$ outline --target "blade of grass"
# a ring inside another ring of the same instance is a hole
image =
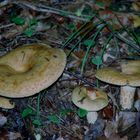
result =
[[[107,46],[113,37],[114,37],[112,33],[111,33],[104,44],[104,47],[103,47],[101,55],[101,56],[103,60],[103,56],[107,47]]]
[[[91,83],[90,81],[87,81],[85,77],[81,76],[80,77],[78,73],[78,75],[69,71],[65,70],[64,71],[65,73],[78,79],[79,79],[84,83],[90,85],[88,86],[96,87],[96,83],[92,83],[94,82]]]
[[[131,34],[132,34],[137,45],[140,47],[140,39],[139,39],[134,31],[132,31]]]
[[[136,44],[140,46],[140,42],[137,36],[134,31],[129,30],[131,31],[129,31],[122,23],[116,14],[115,15],[118,21],[123,28],[127,33],[127,34],[133,38],[136,43]]]
[[[84,68],[87,61],[88,56],[90,51],[93,46],[94,48],[95,43],[92,47],[92,45],[89,45],[87,48],[87,50],[85,54],[82,62],[81,71],[81,76],[83,74]],[[93,42],[95,42],[95,40],[99,34],[104,28],[106,25],[103,25],[103,26],[99,28],[96,32],[96,33],[91,36]]]
[[[134,49],[139,53],[140,53],[140,48],[133,42],[128,40],[121,35],[122,34],[116,33],[118,34],[114,34],[114,36],[117,36],[115,37],[129,45],[130,46]]]
[[[76,42],[76,43],[71,49],[68,55],[67,54],[67,58],[71,53],[78,45],[86,36],[87,35],[89,35],[87,34],[93,30],[93,28],[91,29],[84,34],[79,41]]]
[[[76,43],[71,49],[68,55],[67,54],[67,58],[71,53],[78,45],[88,34],[89,33],[95,28],[96,28],[96,26],[98,26],[103,23],[97,23],[99,24],[95,26],[89,30],[86,32],[85,33],[81,38],[80,40],[76,42]]]
[[[98,19],[107,25],[106,27],[111,31],[109,32],[113,32],[113,33],[115,37],[124,42],[127,44],[128,44],[128,46],[132,47],[134,49],[139,53],[140,53],[140,48],[133,42],[128,40],[115,31],[115,32],[112,31],[114,31],[113,27],[108,23],[104,20],[99,17],[100,16],[95,15],[97,19]]]
[[[75,38],[82,32],[86,29],[85,28],[89,22],[93,20],[95,16],[95,15],[90,19],[89,20],[89,21],[84,24],[75,32],[70,36],[68,38],[62,46],[61,48],[64,49],[65,46],[67,45]]]

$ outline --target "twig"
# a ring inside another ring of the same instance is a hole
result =
[[[64,16],[69,17],[69,18],[83,21],[88,21],[88,17],[89,18],[91,17],[87,15],[83,15],[80,17],[75,15],[74,13],[65,11],[63,10],[58,9],[54,8],[44,5],[40,4],[42,3],[38,4],[32,3],[24,1],[14,1],[11,3],[17,4],[15,5],[19,5],[30,8],[30,9],[41,12],[47,12],[53,14],[60,14],[58,15],[64,14]]]
[[[116,32],[115,31],[113,35],[120,40],[126,43],[127,44],[140,53],[140,47],[137,46],[139,45],[137,45],[133,42],[128,40],[118,33]],[[97,18],[98,19],[103,22],[103,23],[107,25],[107,27],[110,31],[111,33],[112,31],[112,29],[108,23],[103,19],[102,19],[96,15],[95,15]]]
[[[24,30],[28,27],[28,23],[27,22],[22,26],[15,26],[11,28],[11,29],[6,31],[2,34],[0,35],[0,39],[5,38],[7,39],[13,37],[22,33],[23,33]]]
[[[133,42],[128,40],[118,33],[113,35],[115,36],[122,41],[129,45],[133,48],[140,53],[140,47],[137,46],[139,45],[137,45]]]
[[[12,23],[10,24],[4,25],[0,25],[0,29],[7,28],[12,26],[16,24]]]
[[[75,77],[80,80],[84,83],[90,85],[88,86],[96,87],[96,84],[94,83],[92,83],[83,78],[83,76],[81,77],[82,76],[78,76],[78,75],[66,70],[64,70],[64,74],[65,73],[71,76]]]
[[[9,4],[11,0],[4,0],[0,2],[0,7],[3,7]]]

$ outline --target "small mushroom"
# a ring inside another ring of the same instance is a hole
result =
[[[1,108],[10,109],[14,108],[15,104],[10,101],[10,99],[4,97],[0,97],[0,106]]]
[[[105,107],[108,103],[108,99],[106,93],[101,90],[92,88],[90,87],[83,86],[79,86],[75,88],[72,93],[72,102],[78,107],[85,110],[89,111],[87,115],[87,118],[89,115],[90,119],[91,119],[91,114],[97,117],[97,112],[95,111],[98,111]],[[93,119],[95,122],[97,118],[93,118]],[[87,122],[94,122],[91,120],[90,121]]]
[[[120,93],[120,104],[122,107],[122,109],[131,109],[131,108],[133,104],[136,87],[140,86],[140,60],[135,60],[137,61],[132,60],[134,61],[122,61],[121,64],[121,71],[118,71],[111,68],[102,68],[98,70],[97,71],[95,75],[97,79],[98,79],[104,82],[116,85],[121,86]]]
[[[57,48],[52,48],[45,44],[40,44],[31,44],[16,48],[16,49],[5,55],[0,58],[0,94],[1,96],[14,98],[27,97],[33,95],[50,86],[51,85],[59,78],[63,71],[66,63],[66,56],[63,50]]]

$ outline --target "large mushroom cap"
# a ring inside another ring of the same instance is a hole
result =
[[[118,85],[125,86],[123,85],[136,86],[134,87],[140,86],[140,73],[136,73],[128,74],[127,73],[118,71],[111,68],[102,68],[98,70],[97,71],[95,75],[96,78],[104,82],[116,85]],[[134,71],[133,69],[132,71]]]
[[[80,108],[84,109],[88,111],[97,111],[105,107],[108,103],[108,99],[106,93],[100,90],[98,90],[91,88],[81,86],[83,87],[81,87],[80,86],[76,87],[73,91],[72,96],[72,100],[74,104]]]
[[[123,73],[132,74],[136,73],[140,73],[140,60],[133,60],[125,61],[127,60],[122,60],[120,63],[121,69]]]
[[[15,104],[10,102],[10,99],[4,97],[0,97],[0,106],[1,108],[10,109],[14,108]]]
[[[121,69],[123,73],[127,74],[127,78],[129,79],[128,82],[129,80],[129,85],[134,86],[135,87],[140,86],[140,60],[131,60],[127,61],[122,61],[120,65],[121,65]]]
[[[52,48],[49,46],[45,44],[31,44],[29,45],[25,45],[14,50],[0,58],[0,94],[1,96],[10,97],[15,97],[13,98],[20,97],[25,97],[33,95],[50,86],[51,85],[59,78],[63,71],[66,63],[66,56],[63,50],[59,49]]]
[[[104,82],[117,85],[126,85],[126,78],[123,74],[118,71],[114,70],[110,68],[104,68],[97,70],[95,76],[96,78]]]

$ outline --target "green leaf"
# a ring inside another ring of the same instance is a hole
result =
[[[48,118],[50,122],[58,124],[59,122],[60,124],[60,120],[55,114],[53,115],[49,115]]]
[[[24,34],[28,37],[32,37],[32,36],[34,32],[32,28],[27,28],[24,32]]]
[[[33,111],[31,108],[25,108],[22,113],[23,114],[21,114],[23,118],[24,118],[35,113]]]
[[[39,125],[41,125],[41,121],[39,119],[35,119],[31,122],[35,125],[41,126]]]
[[[16,16],[17,17],[14,17],[10,20],[13,20],[11,21],[18,25],[24,25],[25,23],[25,19],[24,19],[20,17]]]
[[[80,9],[78,9],[75,14],[78,16],[81,16],[82,14],[82,10]]]
[[[93,46],[95,43],[93,40],[89,39],[84,41],[84,45],[88,47],[91,46]]]
[[[79,108],[77,112],[78,116],[81,117],[81,118],[86,116],[88,112],[89,111]]]
[[[37,25],[37,20],[35,19],[31,19],[29,23],[31,25]]]
[[[76,29],[76,28],[75,24],[71,23],[67,25],[68,28],[72,30]]]
[[[62,111],[61,109],[60,115],[63,117],[67,116],[69,113],[73,112],[72,109],[63,109]]]
[[[92,58],[92,63],[98,66],[102,64],[103,62],[102,61],[102,57],[100,55],[96,55],[96,56]]]

